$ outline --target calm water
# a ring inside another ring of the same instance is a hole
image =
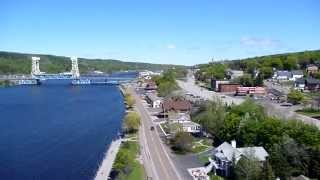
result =
[[[102,160],[107,147],[120,129],[124,111],[123,99],[117,87],[113,86],[82,86],[74,87],[65,82],[48,82],[40,86],[24,87],[0,88],[0,179],[10,180],[21,179],[25,180],[34,179],[52,179],[56,180],[71,179],[92,179],[94,176],[99,164]]]

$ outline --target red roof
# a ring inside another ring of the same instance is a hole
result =
[[[163,101],[162,106],[163,111],[172,111],[170,110],[177,111],[190,111],[192,106],[190,102],[186,100],[177,99],[173,100],[175,99],[167,99]]]

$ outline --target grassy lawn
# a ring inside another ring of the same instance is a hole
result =
[[[320,110],[318,109],[304,108],[306,109],[297,110],[296,112],[303,115],[310,116],[308,117],[320,116]]]
[[[209,163],[208,157],[209,159],[210,155],[200,155],[199,154],[198,159],[202,164],[206,164]]]
[[[140,149],[139,150],[139,145],[137,141],[126,141],[128,142],[123,142],[123,143],[120,148],[119,152],[124,150],[130,152],[127,154],[131,157],[128,159],[134,159],[134,161],[132,162],[127,162],[132,164],[128,164],[128,166],[132,168],[129,174],[125,174],[122,172],[121,171],[118,177],[120,178],[118,179],[125,179],[136,180],[140,180],[145,178],[144,168],[143,167],[137,159]],[[137,135],[130,135],[131,137],[135,137]]]
[[[192,152],[195,153],[199,153],[207,150],[212,147],[212,141],[210,139],[204,138],[196,138],[194,142],[193,141],[193,145]]]

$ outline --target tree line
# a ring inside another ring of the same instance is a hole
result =
[[[62,56],[58,56],[38,54],[28,54],[8,52],[0,52],[0,74],[30,74],[31,70],[31,56],[38,56],[41,58],[40,63],[40,69],[45,72],[52,73],[66,72],[71,70],[71,63],[70,58]],[[153,71],[169,69],[175,67],[184,67],[182,66],[171,65],[161,64],[141,63],[135,62],[126,62],[118,60],[106,59],[91,59],[79,58],[79,65],[80,73],[86,73],[97,70],[104,72],[109,73],[116,71],[137,70],[153,70]]]

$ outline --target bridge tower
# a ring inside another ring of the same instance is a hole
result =
[[[41,73],[39,65],[40,57],[32,57],[32,66],[31,75],[33,76],[42,74]]]
[[[79,79],[80,75],[78,65],[78,61],[77,57],[71,57],[72,67],[71,71],[72,75],[72,78],[77,79]]]

